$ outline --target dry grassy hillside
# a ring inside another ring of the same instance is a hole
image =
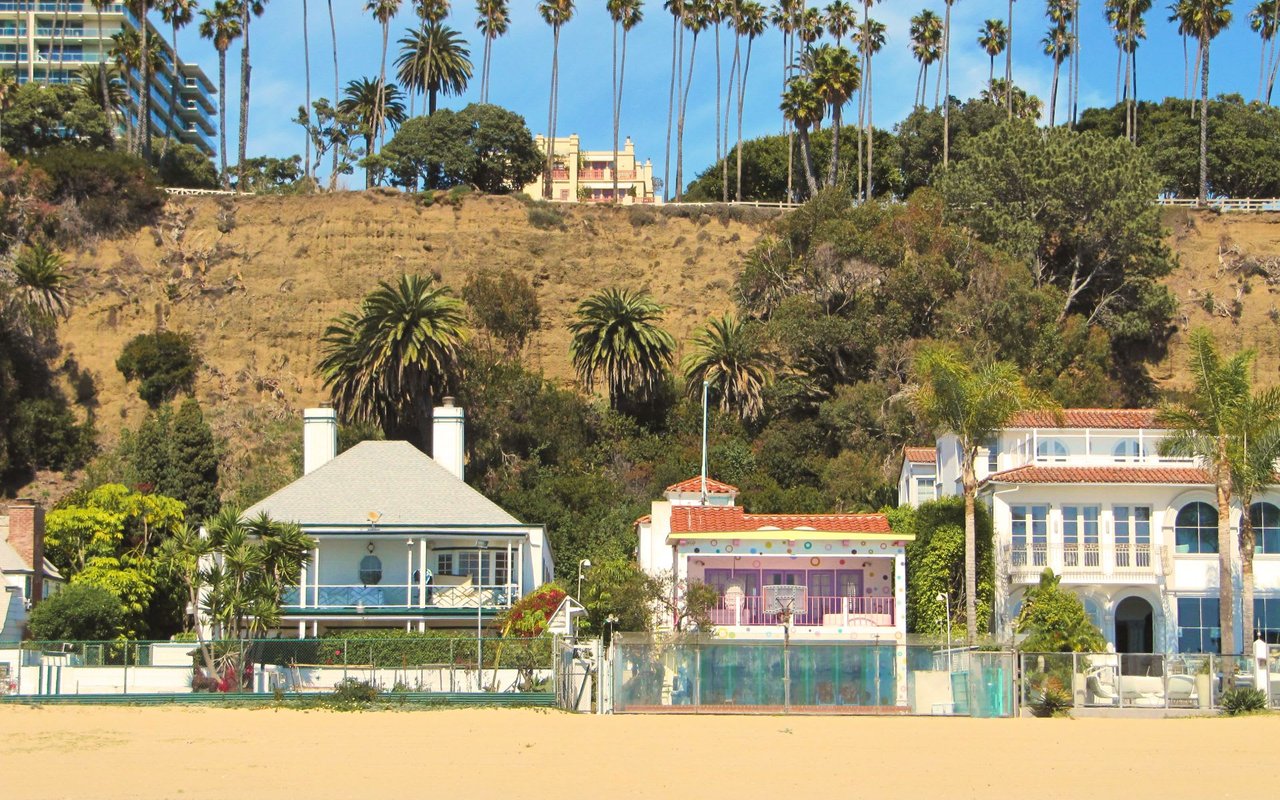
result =
[[[706,215],[688,219],[651,209],[564,207],[565,229],[542,230],[530,225],[528,206],[513,198],[465,197],[459,204],[424,207],[401,194],[370,192],[304,197],[184,198],[171,201],[160,224],[123,239],[106,241],[72,256],[77,275],[75,311],[60,330],[66,353],[95,375],[100,389],[99,432],[104,445],[114,441],[122,427],[135,425],[145,408],[113,364],[125,343],[133,336],[162,326],[193,334],[206,364],[198,380],[198,395],[216,429],[236,447],[253,439],[243,433],[260,427],[264,418],[283,419],[325,398],[316,371],[319,335],[330,318],[353,307],[378,281],[409,272],[436,273],[458,292],[469,274],[483,268],[511,268],[527,276],[538,290],[544,326],[531,343],[525,359],[557,381],[570,379],[567,325],[576,302],[593,290],[612,285],[647,288],[667,309],[667,326],[681,341],[710,314],[731,308],[730,290],[738,260],[760,235],[766,212],[754,212],[755,225]]]

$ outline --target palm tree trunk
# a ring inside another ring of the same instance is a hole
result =
[[[1137,79],[1136,56],[1136,48],[1130,56],[1130,81],[1131,85],[1130,100],[1130,114],[1132,121],[1132,143],[1136,145],[1138,142],[1138,113],[1139,107],[1137,99]]]
[[[873,196],[873,159],[874,137],[873,110],[872,59],[869,51],[866,63],[866,83],[867,127],[866,188],[866,198],[869,202]]]
[[[988,87],[990,87],[994,79],[994,54],[989,54],[990,57],[989,62],[989,72]]]
[[[1013,110],[1012,59],[1013,35],[1013,6],[1014,0],[1008,0],[1008,12],[1006,50],[1005,88],[1006,92],[1007,119],[1012,120]]]
[[[249,121],[251,65],[250,56],[250,37],[251,3],[245,1],[242,5],[241,27],[242,31],[240,92],[240,108],[238,154],[238,168],[240,183],[245,181],[245,166]]]
[[[738,88],[736,164],[736,190],[735,197],[740,203],[743,199],[742,188],[743,163],[742,142],[742,125],[746,82],[748,77],[754,37],[748,37],[746,56],[740,79]]]
[[[65,43],[66,27],[69,20],[70,8],[59,2],[57,7],[61,12],[62,16],[59,30],[58,63],[60,78],[65,80]]]
[[[374,136],[381,142],[385,142],[383,121],[385,117],[385,90],[386,82],[385,78],[389,33],[389,19],[382,23],[382,41],[380,71],[378,87],[378,95],[376,99],[376,111],[373,121]],[[412,88],[408,88],[411,93]],[[372,151],[368,154],[372,156]]]
[[[728,82],[726,87],[724,107],[723,142],[722,152],[723,156],[722,177],[724,186],[723,195],[724,202],[728,202],[729,198],[728,164],[730,151],[729,144],[731,116],[735,108],[735,87],[740,80],[741,67],[740,58],[740,36],[735,34],[733,55],[730,65]]]
[[[1253,525],[1250,510],[1252,505],[1251,498],[1241,497],[1242,514],[1239,539],[1241,564],[1241,629],[1244,647],[1248,647],[1254,634],[1254,558],[1256,542],[1256,532]]]
[[[139,96],[142,109],[140,128],[140,142],[142,158],[149,163],[151,159],[151,121],[150,117],[151,103],[151,70],[150,43],[148,18],[149,6],[148,0],[143,0],[140,10],[142,15],[139,21],[141,30],[141,49],[140,53],[142,86]]]
[[[670,168],[671,142],[675,104],[677,75],[679,71],[677,62],[679,21],[677,16],[673,15],[672,40],[672,67],[669,91],[669,98],[665,153],[664,159],[663,188],[664,201],[670,197],[669,183]]]
[[[557,77],[558,59],[558,44],[559,30],[558,26],[553,26],[553,54],[551,66],[551,76],[549,98],[547,148],[544,182],[544,198],[550,200],[553,195],[553,174],[554,140],[555,90]]]
[[[832,138],[826,186],[834,186],[837,180],[839,152],[840,148],[841,110],[839,104],[832,104]]]
[[[804,165],[810,200],[818,191],[807,126],[796,126],[802,158]]]
[[[177,37],[178,30],[176,20],[171,22],[172,50],[172,72],[169,113],[171,117],[171,126],[162,146],[162,159],[167,153],[170,141],[174,138],[175,127],[181,124],[178,105],[179,83],[180,77]],[[309,136],[307,140],[309,147]]]
[[[113,118],[108,85],[106,63],[102,60],[104,56],[104,41],[102,25],[102,8],[95,6],[97,22],[97,47],[99,89],[101,94],[103,111],[108,121],[108,128],[113,139],[115,135],[115,125],[111,123]]]
[[[309,46],[308,9],[308,0],[302,0],[302,13],[304,57],[305,99],[305,112],[310,128],[311,110],[311,92]],[[311,154],[311,138],[308,130],[304,142],[304,173],[310,181],[314,178]],[[175,32],[175,46],[176,44],[176,30]]]
[[[1126,78],[1124,88],[1127,92],[1127,74],[1124,70],[1124,66],[1127,62],[1124,57],[1125,55],[1125,44],[1118,41],[1117,46],[1116,98],[1116,103],[1120,104],[1122,101],[1121,87],[1122,83],[1122,72]]]
[[[947,0],[944,23],[944,33],[943,37],[944,45],[943,60],[944,58],[943,70],[945,74],[945,91],[943,99],[943,120],[944,124],[943,151],[943,164],[945,168],[949,163],[949,82],[950,38],[951,0]]]
[[[612,181],[612,199],[614,203],[618,203],[618,149],[619,129],[618,100],[618,22],[615,18],[613,23],[612,40],[612,76],[611,81],[612,97],[611,118],[613,135],[612,142],[613,148],[612,153],[613,159],[611,167]]]
[[[335,109],[339,100],[340,90],[340,84],[336,27],[333,11],[333,0],[327,0],[329,23],[330,21],[334,74],[334,103]],[[336,190],[338,175],[339,148],[335,142],[332,148],[331,174],[329,184],[330,191]]]
[[[618,132],[620,127],[620,113],[623,95],[627,46],[628,40],[628,31],[624,26],[622,37],[621,57],[619,64],[618,87],[618,96],[614,122],[615,137],[614,190],[615,201],[620,202],[622,198],[618,197],[617,178],[617,140],[619,136]]]
[[[1219,574],[1219,590],[1221,645],[1220,650],[1222,654],[1235,654],[1233,578],[1231,564],[1230,517],[1231,509],[1231,479],[1229,470],[1220,466],[1216,489],[1218,510]]]
[[[1209,41],[1207,35],[1202,33],[1201,86],[1200,131],[1199,166],[1199,190],[1198,199],[1200,206],[1207,202],[1208,184],[1207,155],[1208,135],[1207,103],[1209,98]]]
[[[1060,67],[1060,60],[1055,56],[1050,98],[1049,119],[1048,124],[1049,128],[1053,128],[1055,124],[1056,104]]]
[[[692,83],[692,77],[695,64],[698,33],[694,32],[692,39],[687,77],[683,89],[683,98],[681,102],[677,126],[676,145],[676,201],[682,200],[683,192],[683,133],[687,109],[687,105]]]
[[[784,130],[787,134],[788,144],[786,202],[791,203],[794,197],[793,186],[793,168],[795,144],[794,139],[794,126],[790,125],[784,114]],[[783,59],[783,93],[786,89],[787,73],[790,61],[789,56],[794,44],[794,34],[784,34]]]
[[[1190,97],[1190,72],[1189,68],[1188,37],[1184,32],[1181,37],[1182,41],[1182,48],[1184,59],[1184,100]]]
[[[866,108],[866,97],[865,86],[860,85],[858,92],[858,114],[857,137],[856,170],[857,175],[856,184],[856,197],[860,202],[863,198],[863,181],[864,149],[863,142],[865,134]],[[863,58],[862,64],[866,64],[867,49],[864,43],[860,43],[859,48],[860,54]]]
[[[962,466],[962,476],[964,499],[964,554],[966,641],[971,647],[977,640],[976,517],[975,504],[977,485],[972,456],[967,454]]]
[[[218,105],[219,119],[219,149],[221,184],[224,190],[229,189],[229,176],[227,172],[226,146],[226,103],[220,101]],[[219,61],[219,98],[225,98],[226,82],[226,49],[218,49]]]
[[[715,123],[716,151],[716,161],[721,162],[722,172],[722,202],[727,202],[728,187],[727,166],[727,161],[724,157],[722,146],[721,112],[722,106],[722,71],[720,41],[720,32],[721,24],[718,20],[714,25],[714,35],[716,78],[716,119]]]

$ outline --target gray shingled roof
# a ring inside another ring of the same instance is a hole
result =
[[[521,525],[519,521],[406,441],[367,441],[356,445],[309,474],[297,480],[246,510],[244,516],[251,517],[265,511],[274,519],[318,526],[368,525],[370,511],[380,513],[379,525]]]

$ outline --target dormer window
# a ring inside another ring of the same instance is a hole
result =
[[[1057,461],[1065,461],[1068,454],[1068,448],[1060,439],[1042,439],[1037,443],[1036,454],[1038,460]]]

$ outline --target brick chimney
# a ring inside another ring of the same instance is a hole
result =
[[[22,560],[32,568],[32,593],[28,600],[34,605],[43,597],[45,516],[43,508],[30,498],[19,498],[11,503],[8,509],[9,521],[8,542]]]

